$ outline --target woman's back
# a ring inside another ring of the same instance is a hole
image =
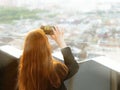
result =
[[[53,59],[51,52],[51,48],[49,43],[48,40],[47,36],[45,34],[40,28],[29,33],[28,34],[25,41],[24,46],[23,53],[20,60],[19,66],[18,83],[18,89],[21,90],[66,90],[66,88],[64,84],[64,80],[65,80],[71,77],[77,72],[78,66],[78,65],[74,59],[73,55],[72,54],[70,49],[69,48],[65,48],[65,50],[62,50],[63,55],[65,62],[66,63],[63,63]],[[51,36],[58,44],[61,48],[67,47],[64,41],[63,34],[63,33],[56,28],[54,31],[54,35],[51,35]]]

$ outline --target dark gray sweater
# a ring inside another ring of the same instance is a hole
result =
[[[74,58],[73,54],[72,53],[70,48],[68,47],[64,47],[66,48],[61,49],[61,51],[63,55],[65,65],[68,67],[69,71],[68,75],[67,76],[63,82],[62,83],[60,87],[61,88],[53,88],[50,90],[67,90],[67,89],[64,84],[64,81],[70,78],[77,73],[78,69],[79,69],[79,65],[78,64]]]

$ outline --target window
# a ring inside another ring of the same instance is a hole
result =
[[[24,38],[27,32],[44,24],[57,25],[60,27],[64,28],[65,36],[65,40],[70,47],[71,45],[74,54],[77,58],[78,60],[82,60],[88,58],[104,55],[109,54],[112,56],[120,53],[120,2],[117,0],[65,0],[15,0],[0,0],[0,46],[5,45],[10,45],[20,49],[22,49],[23,43]],[[53,45],[53,50],[57,51],[56,44],[53,42],[50,43]]]

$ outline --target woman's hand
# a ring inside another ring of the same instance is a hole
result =
[[[53,33],[55,34],[51,35],[50,35],[55,42],[57,43],[60,48],[63,48],[67,46],[64,40],[64,34],[63,30],[59,30],[59,28],[55,26],[53,30]]]

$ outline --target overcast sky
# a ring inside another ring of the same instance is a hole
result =
[[[120,0],[16,0],[16,2],[13,0],[0,0],[0,4],[4,4],[3,5],[11,2],[12,1],[13,4],[14,2],[14,4],[19,6],[20,5],[25,4],[23,5],[28,5],[32,8],[37,7],[39,7],[43,5],[44,7],[48,7],[49,9],[49,6],[53,6],[55,5],[60,7],[64,7],[62,8],[67,9],[71,11],[71,10],[75,10],[84,11],[84,12],[93,10],[97,8],[97,9],[101,8],[99,9],[106,9],[106,10],[110,8],[111,7],[110,3],[117,3],[119,2],[120,4]],[[98,4],[98,3],[102,3],[103,4]]]
[[[40,0],[43,2],[64,2],[62,1],[67,2],[65,1],[70,2],[72,2],[70,1],[75,2],[120,2],[120,0]]]

